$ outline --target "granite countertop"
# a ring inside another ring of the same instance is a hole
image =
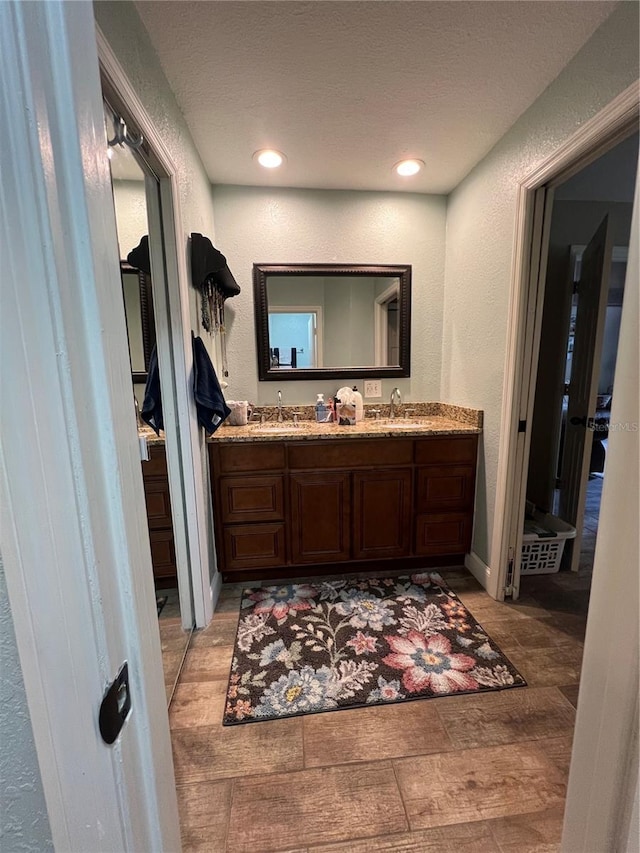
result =
[[[259,410],[269,418],[264,424],[254,421],[244,426],[232,426],[224,425],[210,437],[209,441],[236,442],[257,442],[285,440],[323,440],[374,437],[380,438],[398,436],[415,437],[433,435],[477,434],[482,431],[483,411],[438,403],[408,403],[398,408],[396,417],[390,418],[389,406],[380,406],[380,419],[376,420],[372,413],[376,411],[374,406],[365,406],[365,419],[354,425],[323,424],[315,422],[313,407],[300,407],[282,406],[283,423],[277,421],[277,408],[261,406]],[[299,412],[298,424],[293,424],[293,411]]]
[[[312,406],[282,406],[283,422],[279,423],[277,419],[277,407],[263,406],[257,409],[268,418],[264,424],[256,420],[244,426],[231,426],[224,423],[207,441],[238,442],[268,442],[287,440],[328,440],[370,437],[378,438],[398,436],[415,437],[434,435],[453,435],[478,434],[482,432],[483,411],[436,402],[432,403],[408,403],[397,407],[397,416],[391,419],[388,405],[381,405],[378,410],[381,416],[377,421],[372,412],[376,411],[375,406],[365,405],[365,419],[354,425],[343,426],[333,423],[317,423],[313,418],[315,413]],[[139,427],[139,435],[146,438],[148,445],[164,445],[164,432],[159,437],[150,427]],[[298,424],[293,421],[293,412],[298,412]]]

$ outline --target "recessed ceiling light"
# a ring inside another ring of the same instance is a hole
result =
[[[425,166],[424,161],[417,159],[406,159],[395,164],[394,169],[400,176],[411,176],[417,174]]]
[[[286,159],[284,154],[274,149],[262,149],[254,153],[253,158],[262,166],[270,169],[279,167]]]

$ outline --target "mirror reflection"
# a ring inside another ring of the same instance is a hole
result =
[[[318,266],[254,265],[254,281],[260,379],[274,379],[286,375],[286,379],[347,374],[354,376],[373,373],[377,376],[408,376],[409,372],[410,267]]]
[[[143,401],[149,361],[156,337],[151,276],[124,260],[146,234],[151,242],[162,241],[162,234],[150,227],[146,180],[151,193],[156,177],[145,171],[146,165],[127,146],[110,147],[110,162],[123,297],[132,377],[132,390],[140,409]],[[178,569],[174,536],[174,523],[164,439],[156,440],[154,434],[154,443],[148,447],[149,458],[141,462],[151,558],[163,659],[167,703],[172,698],[191,633],[183,628],[180,604]],[[112,128],[112,110],[105,102],[105,125],[108,138]]]

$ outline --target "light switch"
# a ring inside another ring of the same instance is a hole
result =
[[[381,398],[382,394],[382,384],[381,380],[369,380],[364,382],[364,394],[365,398]]]

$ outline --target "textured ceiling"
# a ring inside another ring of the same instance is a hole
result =
[[[144,0],[136,5],[213,183],[371,190],[399,190],[444,193],[451,191],[554,79],[617,4],[592,0],[477,2],[392,2],[381,0],[323,2],[210,0],[206,2]],[[284,151],[289,159],[284,167],[271,173],[251,161],[254,150],[270,146]],[[405,157],[421,157],[427,166],[419,176],[405,180],[392,173],[392,164]]]

